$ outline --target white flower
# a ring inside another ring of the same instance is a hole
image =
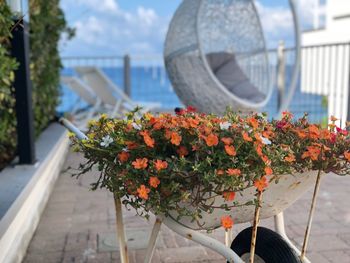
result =
[[[262,143],[266,145],[270,145],[272,142],[268,139],[262,136],[261,135]]]
[[[99,144],[104,147],[108,147],[113,141],[113,139],[108,135],[102,138],[102,142]]]
[[[262,117],[260,118],[266,119],[266,116],[262,113],[258,113],[257,116]]]
[[[132,126],[133,128],[137,130],[141,130],[142,129],[141,125],[138,124],[134,122],[133,121]]]
[[[231,123],[226,121],[227,122],[220,123],[220,129],[223,130],[228,130],[231,126],[232,124]]]

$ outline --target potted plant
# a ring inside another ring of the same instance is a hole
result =
[[[93,190],[99,187],[106,188],[122,200],[123,205],[134,208],[139,215],[148,217],[150,212],[172,217],[191,228],[198,229],[210,229],[218,227],[221,223],[226,228],[230,228],[234,221],[241,222],[253,219],[255,208],[259,200],[259,195],[266,190],[266,197],[262,216],[269,217],[278,210],[282,210],[293,202],[313,184],[317,174],[332,172],[341,175],[349,174],[349,165],[350,157],[348,132],[335,125],[336,118],[332,118],[328,129],[323,129],[318,125],[308,123],[307,115],[293,122],[291,113],[283,113],[282,119],[269,121],[264,114],[253,114],[243,117],[231,111],[220,117],[210,114],[196,113],[194,108],[190,107],[173,115],[166,113],[155,115],[146,112],[139,120],[135,118],[136,110],[128,114],[126,119],[111,119],[103,114],[99,120],[90,122],[86,140],[78,140],[73,137],[74,149],[84,153],[87,162],[81,165],[79,176],[96,166],[101,173],[99,179],[92,186]],[[268,195],[268,188],[275,189]]]

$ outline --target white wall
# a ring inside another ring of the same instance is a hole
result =
[[[304,48],[302,52],[301,67],[301,90],[304,92],[328,96],[328,112],[329,116],[333,115],[342,119],[344,124],[346,117],[348,98],[349,68],[350,57],[348,44],[340,46],[327,46],[311,48]],[[304,32],[302,35],[302,47],[339,43],[350,43],[350,0],[327,0],[327,12],[326,25],[325,29]]]

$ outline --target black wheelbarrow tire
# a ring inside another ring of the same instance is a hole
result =
[[[262,227],[258,227],[255,254],[259,256],[265,263],[301,263],[299,258],[294,251],[282,237],[277,233],[267,228]],[[250,252],[251,239],[252,231],[252,227],[249,227],[240,232],[231,244],[231,248],[237,255],[241,257],[245,254],[249,254]]]

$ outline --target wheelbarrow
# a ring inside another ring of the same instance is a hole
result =
[[[279,180],[279,184],[270,184],[266,191],[258,193],[258,205],[233,207],[228,212],[219,207],[225,200],[221,197],[215,197],[215,200],[207,200],[213,207],[217,207],[211,213],[203,211],[202,218],[194,222],[190,218],[182,217],[178,221],[176,212],[170,212],[168,216],[157,216],[152,230],[148,245],[144,262],[147,263],[151,262],[157,239],[162,224],[166,225],[170,229],[183,237],[191,240],[213,250],[223,256],[229,262],[239,263],[250,262],[267,262],[271,263],[278,262],[286,262],[290,263],[297,262],[309,263],[311,261],[306,258],[306,253],[320,182],[322,176],[320,171],[309,171],[304,173],[290,174],[282,175]],[[303,245],[301,251],[291,242],[286,233],[285,228],[283,211],[285,210],[313,186],[314,184],[314,191],[305,232]],[[225,244],[222,243],[215,239],[204,234],[199,231],[204,229],[211,230],[220,227],[220,218],[225,215],[230,215],[236,224],[249,222],[253,225],[239,233],[235,239],[231,242],[231,238],[232,234],[230,230],[225,231]],[[123,221],[122,207],[121,200],[115,196],[116,225],[117,229],[117,240],[119,241],[121,261],[123,263],[128,263],[128,252]],[[244,203],[255,198],[256,192],[255,187],[249,187],[242,191],[241,194],[236,196],[237,203]],[[76,135],[78,139],[87,139],[86,135],[66,119],[61,118],[59,122]],[[275,231],[258,226],[260,219],[270,218],[274,216]]]

